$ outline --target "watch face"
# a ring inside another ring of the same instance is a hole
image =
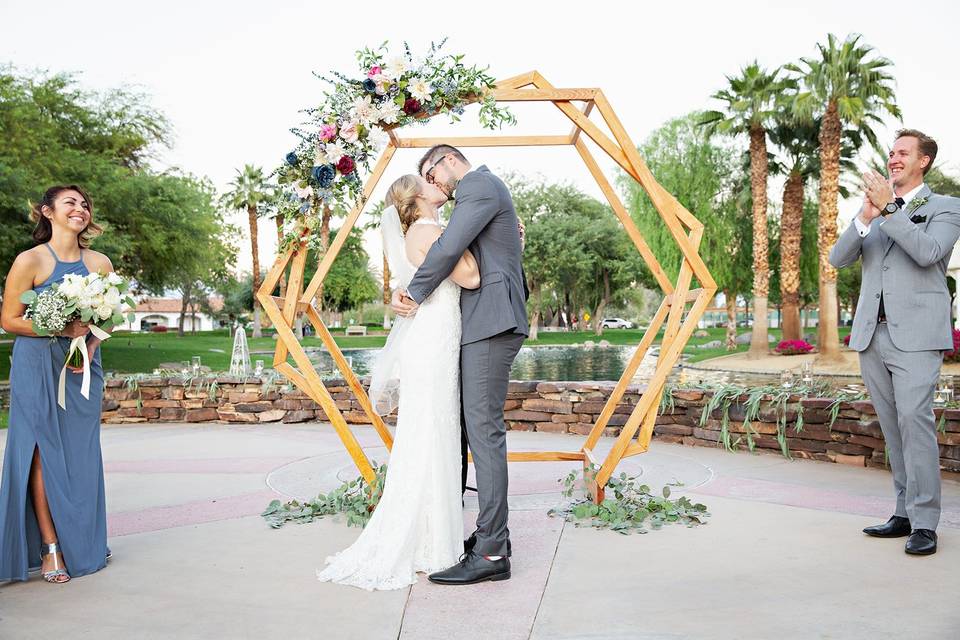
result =
[[[888,214],[892,214],[896,212],[899,208],[895,203],[888,203],[884,208],[884,212]]]

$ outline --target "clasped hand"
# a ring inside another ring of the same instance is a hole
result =
[[[391,299],[391,309],[398,315],[402,317],[410,317],[414,315],[419,307],[418,303],[409,297],[405,289],[398,289],[393,292]]]
[[[864,191],[864,200],[860,215],[861,221],[867,224],[874,219],[880,216],[884,207],[889,203],[894,201],[895,196],[892,184],[892,179],[886,179],[875,170],[862,174],[862,183]]]

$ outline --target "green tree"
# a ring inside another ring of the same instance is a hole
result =
[[[660,184],[706,226],[699,251],[727,301],[728,325],[728,345],[732,346],[735,335],[735,303],[738,295],[749,293],[752,279],[751,259],[752,223],[749,213],[752,208],[750,191],[744,188],[745,182],[738,149],[731,146],[721,146],[700,123],[705,119],[702,112],[695,112],[670,120],[652,133],[638,149]],[[625,203],[638,227],[670,279],[676,281],[683,256],[646,193],[632,178],[621,175],[618,182],[625,195]]]
[[[742,69],[738,77],[727,76],[728,87],[714,94],[713,98],[725,103],[724,110],[706,112],[701,122],[709,126],[710,131],[733,135],[748,134],[749,142],[753,232],[753,299],[754,317],[751,344],[748,357],[758,358],[769,353],[767,309],[769,292],[770,266],[768,257],[767,212],[767,182],[768,178],[767,129],[771,124],[776,113],[776,99],[789,82],[779,77],[780,69],[766,71],[755,61]]]
[[[234,179],[229,183],[229,191],[224,194],[222,200],[225,207],[247,213],[252,256],[253,290],[255,295],[261,284],[261,275],[258,242],[258,218],[265,214],[274,203],[274,186],[270,184],[261,167],[257,167],[248,164],[236,172]],[[254,321],[252,338],[262,337],[262,329],[259,304],[254,297]]]
[[[340,313],[359,308],[364,304],[378,299],[381,294],[379,279],[372,273],[369,265],[370,259],[362,244],[362,229],[354,228],[348,236],[325,278],[322,292],[324,309]],[[309,282],[315,274],[321,258],[319,251],[311,249],[307,261],[304,281]],[[335,239],[339,230],[331,230],[331,236]],[[309,259],[311,254],[315,259]]]
[[[787,69],[799,75],[802,86],[794,104],[800,117],[821,117],[818,139],[820,148],[819,222],[819,319],[818,334],[819,360],[836,361],[840,359],[837,308],[837,272],[828,261],[829,253],[837,239],[837,225],[841,152],[845,124],[863,131],[866,139],[879,151],[879,146],[870,124],[881,122],[882,112],[900,119],[901,113],[895,102],[894,81],[890,71],[892,64],[888,59],[874,55],[873,47],[860,43],[860,35],[850,34],[841,44],[833,34],[829,34],[826,45],[818,44],[819,57],[801,58],[798,64],[787,65]]]

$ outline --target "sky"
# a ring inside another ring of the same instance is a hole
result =
[[[404,40],[419,52],[447,36],[446,52],[464,54],[467,64],[487,65],[495,77],[507,77],[536,69],[557,87],[600,87],[637,145],[666,120],[694,111],[718,107],[709,96],[725,85],[725,78],[753,60],[770,68],[814,54],[829,32],[842,38],[853,31],[893,62],[903,125],[891,120],[880,134],[887,141],[899,126],[918,128],[936,138],[940,146],[939,165],[955,172],[960,165],[960,85],[956,81],[958,5],[934,0],[917,7],[900,2],[844,3],[818,0],[805,2],[594,2],[487,0],[481,3],[318,2],[170,1],[158,5],[130,2],[19,2],[0,0],[0,61],[21,68],[76,72],[83,87],[99,90],[126,85],[144,91],[173,124],[173,145],[158,152],[157,169],[176,168],[209,178],[221,190],[246,162],[273,169],[296,143],[290,129],[306,120],[301,110],[315,105],[327,85],[312,74],[333,70],[357,75],[355,50],[387,41],[398,48]],[[572,148],[469,150],[468,159],[502,173],[513,172],[553,181],[570,181],[600,198],[600,192]],[[504,134],[567,134],[570,123],[547,104],[515,106],[519,123]],[[462,123],[452,128],[442,117],[411,133],[418,135],[473,135],[483,133],[470,110]],[[402,150],[396,155],[373,198],[380,198],[392,179],[414,170],[419,150]],[[270,220],[261,222],[261,262],[269,266],[275,253],[276,229]],[[249,241],[241,241],[240,268],[250,269]],[[380,246],[374,233],[365,238],[374,260]],[[840,217],[852,217],[856,202],[842,204]],[[611,160],[601,162],[611,178],[617,173]],[[779,185],[771,180],[771,200],[779,200]],[[246,218],[235,214],[230,220],[244,229]]]

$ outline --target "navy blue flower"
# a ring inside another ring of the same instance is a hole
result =
[[[298,162],[298,158],[295,152],[291,152],[286,155],[285,160],[288,165],[292,166],[296,166],[297,162]]]
[[[376,86],[377,88],[376,82],[372,79],[368,78],[362,82],[364,90],[373,95],[376,91]]]
[[[324,165],[314,166],[311,171],[311,177],[314,182],[322,188],[326,188],[330,186],[335,176],[336,170],[334,166],[330,164],[322,164]]]

